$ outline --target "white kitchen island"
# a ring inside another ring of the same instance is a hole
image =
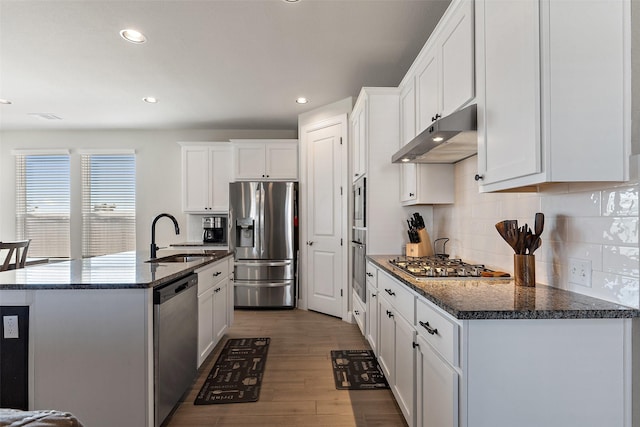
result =
[[[28,375],[29,409],[56,409],[73,413],[88,427],[129,427],[154,426],[153,299],[153,288],[187,275],[199,268],[223,259],[230,255],[227,251],[220,251],[190,262],[178,263],[147,263],[148,253],[132,252],[51,264],[0,273],[0,306],[29,306],[29,348]]]

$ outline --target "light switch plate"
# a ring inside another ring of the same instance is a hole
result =
[[[9,315],[7,316],[3,316],[3,335],[5,339],[19,339],[18,324],[18,315]]]

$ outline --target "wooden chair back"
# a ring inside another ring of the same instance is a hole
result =
[[[10,242],[0,242],[0,250],[8,250],[6,257],[2,265],[0,265],[0,271],[5,271],[11,268],[24,268],[25,266],[27,255],[29,245],[31,240],[27,240],[18,241]],[[10,265],[15,253],[15,267]]]

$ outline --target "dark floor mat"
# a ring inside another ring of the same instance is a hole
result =
[[[231,403],[254,402],[258,400],[266,361],[270,338],[245,338],[241,339],[228,339],[221,353],[208,376],[194,403],[196,405]]]
[[[388,383],[379,365],[375,356],[371,350],[332,350],[331,355],[334,378],[336,389],[347,390],[364,390],[389,388]]]

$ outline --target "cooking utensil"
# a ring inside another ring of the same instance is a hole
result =
[[[533,254],[534,251],[539,248],[541,244],[541,240],[540,236],[544,227],[544,214],[540,213],[536,213],[534,227],[532,230],[526,223],[519,228],[517,220],[504,220],[495,224],[496,229],[501,236],[512,248],[516,254],[520,255]]]
[[[532,246],[529,250],[529,254],[533,254],[541,245],[542,241],[542,239],[538,236],[532,245]]]
[[[534,228],[535,233],[538,237],[542,234],[544,226],[544,214],[542,213],[536,213],[535,217]]]

